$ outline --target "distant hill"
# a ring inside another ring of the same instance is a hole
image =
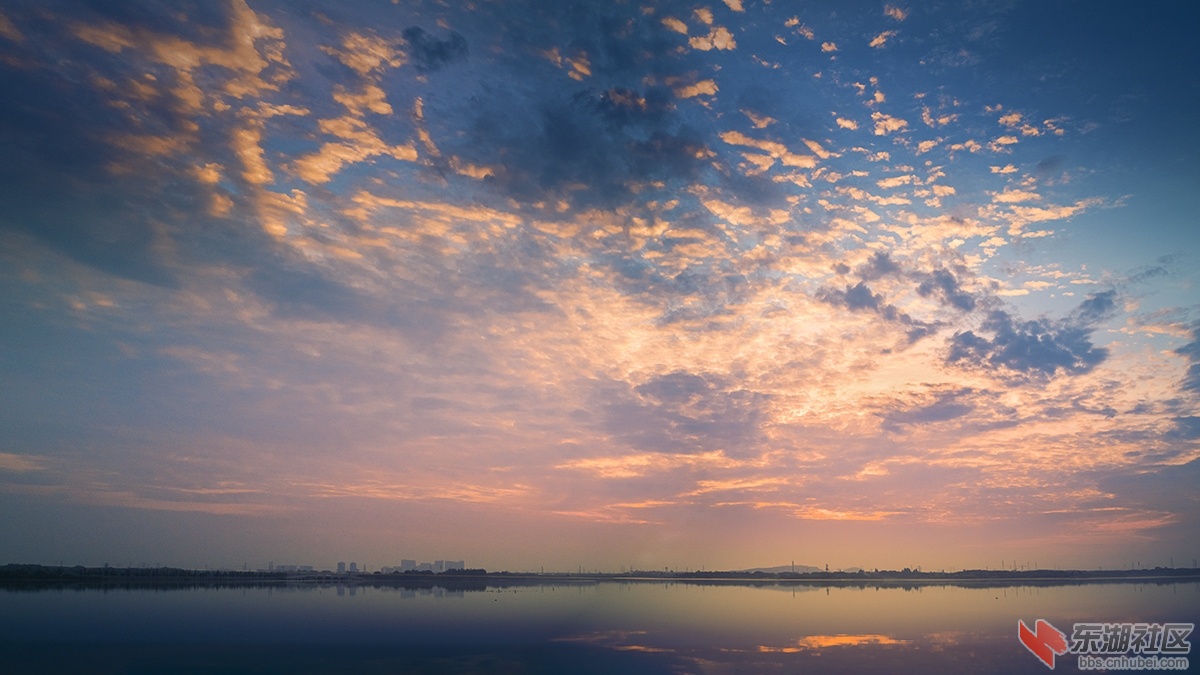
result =
[[[747,573],[761,572],[770,574],[789,573],[793,572],[798,573],[808,573],[823,572],[825,569],[812,566],[796,564],[798,565],[784,565],[772,567],[761,567],[751,568],[739,571]]]
[[[825,572],[824,568],[805,565],[788,565],[753,568],[737,571],[748,573],[760,572],[769,574],[792,573],[812,573]],[[829,572],[844,573],[857,573],[863,570],[859,567],[846,567],[848,568],[832,569]]]

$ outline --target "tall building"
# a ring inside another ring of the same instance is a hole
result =
[[[417,563],[415,560],[407,559],[402,559],[401,562],[400,569],[402,572],[413,571],[417,570]]]
[[[337,564],[337,574],[346,574],[346,563],[339,561]]]
[[[357,562],[349,562],[349,572],[352,574],[358,573],[358,566]]]

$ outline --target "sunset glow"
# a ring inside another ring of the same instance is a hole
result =
[[[217,3],[5,3],[0,12],[0,144],[4,154],[0,224],[0,542],[11,561],[229,566],[451,558],[491,570],[737,569],[786,564],[876,568],[1119,567],[1191,563],[1200,529],[1200,148],[1194,7],[1116,3],[991,3],[972,9],[867,2],[555,3],[470,2],[294,3],[235,0]],[[785,649],[818,649],[888,639],[885,635],[808,636]]]

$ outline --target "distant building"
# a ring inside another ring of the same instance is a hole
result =
[[[408,559],[402,559],[400,566],[386,566],[381,568],[381,573],[388,574],[400,572],[421,571],[427,571],[435,573],[442,573],[451,570],[457,570],[465,569],[465,561],[438,560],[432,563],[418,563],[414,560]]]
[[[346,562],[337,562],[337,574],[346,574]]]
[[[358,573],[358,564],[355,562],[349,562],[349,573],[353,574]]]

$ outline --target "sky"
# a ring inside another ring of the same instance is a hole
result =
[[[1200,556],[1200,154],[1197,8],[1190,4],[1020,0],[976,2],[457,2],[97,2],[5,2],[0,11],[0,518],[2,562],[227,567],[449,559],[492,570],[736,569],[783,564],[900,569],[1189,565]]]

